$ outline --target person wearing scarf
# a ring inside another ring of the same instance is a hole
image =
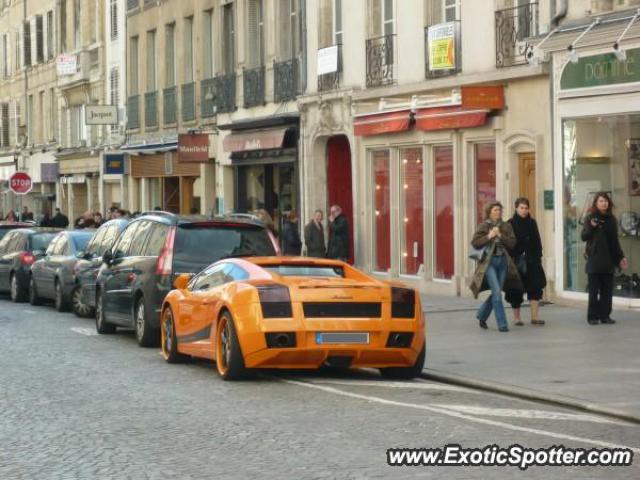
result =
[[[498,202],[491,202],[485,208],[485,221],[478,226],[471,243],[474,248],[479,249],[486,247],[486,256],[479,262],[470,286],[475,298],[484,290],[491,290],[491,294],[478,309],[476,317],[478,319],[480,328],[487,329],[487,320],[493,309],[500,332],[509,332],[504,306],[502,300],[502,290],[522,288],[517,268],[511,258],[509,251],[516,246],[516,239],[511,224],[502,220],[503,206]]]
[[[531,217],[529,212],[530,206],[528,198],[520,197],[515,202],[515,213],[509,221],[513,228],[517,243],[512,252],[513,257],[521,277],[523,285],[523,290],[507,290],[505,300],[512,306],[515,326],[524,326],[521,318],[520,309],[525,291],[530,304],[532,325],[544,325],[544,320],[539,320],[539,302],[542,298],[543,290],[546,286],[546,276],[542,264],[542,244],[536,220]]]
[[[581,239],[586,242],[586,272],[588,276],[588,288],[589,292],[587,320],[590,325],[616,323],[610,316],[612,309],[613,283],[613,275],[617,267],[625,270],[629,265],[620,245],[617,228],[617,221],[612,212],[614,205],[606,192],[598,192],[594,197],[590,213],[585,219]]]

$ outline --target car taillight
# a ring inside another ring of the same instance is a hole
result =
[[[411,289],[396,287],[392,287],[391,291],[392,297],[392,318],[413,318],[415,315],[415,291]]]
[[[292,308],[289,290],[286,286],[280,285],[267,285],[257,287],[261,305],[263,318],[287,318],[292,317]]]
[[[20,261],[22,265],[27,266],[31,266],[35,261],[35,256],[30,252],[22,252],[20,255]]]
[[[157,260],[156,269],[156,275],[171,275],[172,271],[173,255],[174,242],[176,233],[175,228],[171,228],[168,233],[166,241],[164,246]]]

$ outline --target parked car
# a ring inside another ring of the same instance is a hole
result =
[[[222,260],[208,267],[196,276],[180,275],[175,282],[176,289],[167,294],[162,310],[161,343],[163,356],[167,362],[174,363],[188,356],[206,358],[215,361],[218,373],[226,380],[241,378],[251,369],[292,368],[317,368],[324,364],[342,367],[361,367],[378,368],[383,376],[393,378],[414,378],[422,372],[425,359],[425,325],[419,296],[414,289],[376,279],[340,261],[286,256],[265,258],[254,257]]]
[[[4,236],[0,242],[0,291],[9,291],[12,301],[17,302],[26,301],[28,296],[28,288],[32,264],[38,259],[43,256],[49,244],[60,230],[46,227],[31,227],[12,230]]]
[[[54,300],[56,309],[61,312],[68,309],[74,284],[73,273],[74,266],[79,260],[78,256],[85,248],[95,233],[93,229],[77,230],[59,232],[51,241],[43,257],[33,263],[31,270],[31,275],[29,283],[29,300],[32,305],[40,305],[44,299]]]
[[[129,223],[129,219],[121,218],[108,221],[99,228],[80,256],[74,267],[74,284],[71,293],[71,306],[74,313],[80,317],[94,317],[95,311],[96,279],[102,263],[102,257],[106,251],[112,247],[120,234]]]
[[[140,216],[130,223],[122,233],[113,248],[105,252],[96,283],[96,328],[99,333],[113,333],[117,325],[135,329],[138,343],[142,346],[158,346],[160,336],[159,328],[161,307],[166,294],[171,290],[175,276],[180,273],[197,273],[212,262],[228,256],[247,255],[278,255],[279,251],[276,239],[263,223],[249,220],[218,218],[210,219],[179,216],[164,212],[154,212]]]
[[[20,222],[12,222],[0,221],[0,240],[9,232],[16,229],[26,228],[30,228],[34,226],[34,223]]]

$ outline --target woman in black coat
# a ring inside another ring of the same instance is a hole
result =
[[[528,198],[521,197],[516,200],[515,205],[516,210],[510,221],[518,243],[512,252],[512,256],[518,268],[523,284],[524,290],[508,290],[505,298],[512,307],[516,326],[524,325],[521,318],[520,308],[523,302],[523,297],[525,292],[530,303],[531,313],[531,324],[536,325],[544,325],[544,320],[539,319],[539,302],[542,298],[543,290],[546,286],[546,276],[542,264],[542,244],[536,220],[531,217],[529,212],[530,206]]]
[[[612,212],[614,206],[606,192],[600,192],[595,195],[589,215],[585,218],[581,239],[587,242],[585,255],[587,259],[586,266],[586,271],[588,278],[589,295],[587,321],[592,325],[600,323],[607,324],[616,323],[610,316],[612,309],[613,283],[613,275],[616,268],[626,269],[628,264],[620,245],[618,237],[617,221]]]

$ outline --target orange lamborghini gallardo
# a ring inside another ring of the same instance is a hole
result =
[[[243,377],[248,370],[270,368],[296,369],[315,368],[325,365],[378,368],[383,376],[394,378],[412,378],[420,375],[425,359],[425,326],[419,296],[414,289],[377,280],[341,261],[295,257],[249,257],[224,259],[213,264],[195,276],[179,275],[175,282],[175,289],[168,294],[163,304],[161,325],[162,353],[167,362],[173,363],[190,356],[214,360],[219,374],[227,380]]]

